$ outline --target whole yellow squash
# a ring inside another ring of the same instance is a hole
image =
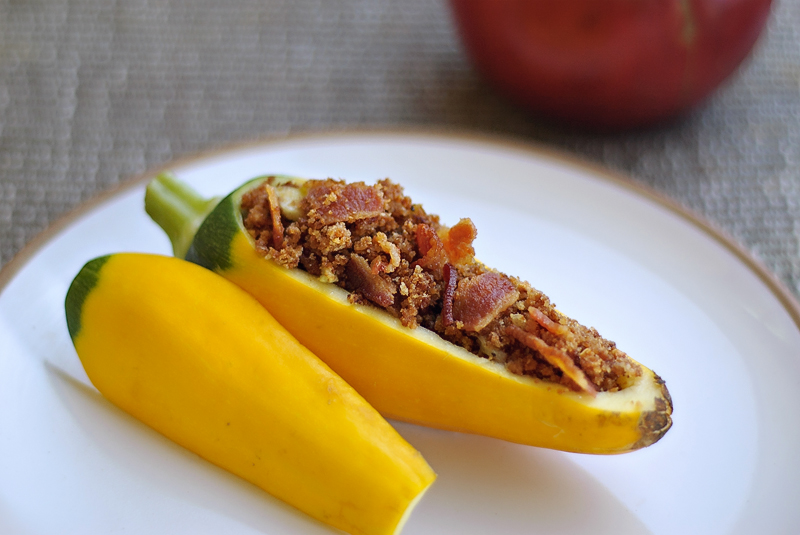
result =
[[[359,394],[285,330],[255,299],[222,277],[181,259],[144,254],[114,254],[89,261],[75,278],[66,297],[66,315],[70,335],[90,380],[108,400],[169,438],[211,462],[243,478],[320,521],[353,534],[378,535],[397,533],[417,500],[436,478],[424,459]]]

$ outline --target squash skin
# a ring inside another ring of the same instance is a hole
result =
[[[385,416],[422,425],[489,436],[523,444],[579,453],[612,454],[636,450],[658,441],[671,426],[672,401],[662,379],[645,367],[633,386],[616,393],[602,392],[593,398],[541,380],[510,374],[502,364],[491,362],[447,342],[425,328],[407,329],[389,314],[374,307],[348,304],[344,289],[321,282],[301,269],[288,270],[259,255],[243,224],[239,207],[242,195],[264,178],[255,179],[245,184],[223,199],[202,223],[190,247],[187,259],[212,269],[253,295],[287,330],[338,373]]]
[[[142,254],[118,254],[90,261],[74,280],[66,299],[68,324],[74,344],[92,384],[111,402],[179,444],[215,464],[247,480],[320,521],[353,534],[380,535],[399,532],[405,516],[436,477],[422,457],[361,396],[288,333],[263,307],[239,288],[213,273],[180,259]]]

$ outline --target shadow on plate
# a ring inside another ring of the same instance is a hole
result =
[[[218,467],[170,440],[117,407],[103,397],[97,390],[49,363],[44,363],[55,392],[73,416],[76,425],[97,448],[86,455],[101,455],[105,463],[143,483],[145,488],[153,490],[146,496],[120,495],[120,508],[131,507],[130,501],[137,505],[156,502],[167,493],[173,502],[185,502],[191,506],[184,509],[179,507],[169,512],[174,518],[165,517],[165,521],[181,527],[180,531],[192,531],[192,526],[202,527],[202,519],[192,517],[199,510],[229,517],[232,521],[232,533],[236,532],[235,525],[243,524],[258,532],[274,534],[330,534],[331,530],[321,523],[307,516],[248,482]],[[99,488],[92,492],[116,492],[115,488]],[[109,526],[114,529],[125,529],[125,526]],[[123,483],[120,488],[131,487]],[[84,461],[91,463],[91,458]]]
[[[404,437],[422,452],[439,476],[410,519],[403,533],[424,534],[546,533],[555,535],[581,533],[627,535],[651,533],[644,524],[600,483],[573,462],[563,453],[522,446],[488,438],[435,430],[397,422],[391,422]],[[272,533],[328,533],[332,531],[247,482],[209,463],[163,436],[110,403],[97,391],[53,365],[45,364],[55,391],[74,417],[76,423],[113,465],[161,493],[168,493],[176,499],[230,518],[255,530]]]

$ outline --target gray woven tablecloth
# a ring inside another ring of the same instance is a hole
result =
[[[446,3],[435,0],[0,0],[0,267],[37,234],[74,206],[123,180],[176,157],[240,141],[298,131],[384,126],[440,126],[491,132],[554,146],[620,171],[656,189],[709,219],[754,253],[798,295],[800,285],[800,2],[785,0],[775,5],[768,28],[748,62],[710,101],[686,119],[662,128],[622,135],[581,134],[548,126],[497,97],[473,72],[458,41]]]

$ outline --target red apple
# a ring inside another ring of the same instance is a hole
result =
[[[699,103],[736,69],[752,48],[768,17],[771,0],[450,0],[465,47],[478,69],[503,93],[513,100],[549,117],[600,129],[621,129],[642,126],[674,117]]]

